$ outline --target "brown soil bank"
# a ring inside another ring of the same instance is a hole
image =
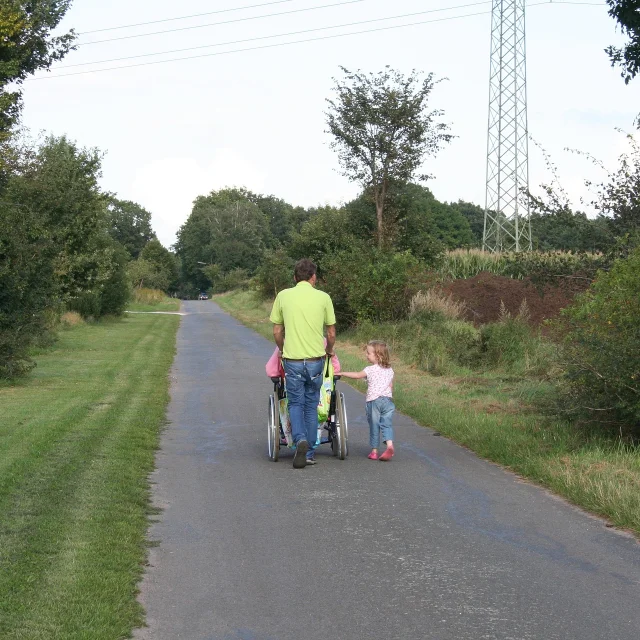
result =
[[[557,316],[561,309],[569,305],[577,293],[585,290],[589,283],[585,280],[564,279],[557,285],[547,285],[543,288],[538,288],[527,279],[518,280],[486,272],[482,272],[472,278],[454,280],[443,285],[442,289],[445,294],[452,294],[455,299],[463,302],[466,306],[465,318],[477,324],[482,324],[499,320],[501,301],[512,315],[516,316],[522,302],[526,298],[531,324],[541,324],[544,320]]]

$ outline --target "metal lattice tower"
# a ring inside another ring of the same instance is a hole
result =
[[[488,129],[486,198],[483,240],[483,249],[494,252],[531,250],[532,246],[529,203],[527,195],[529,190],[528,169],[528,136],[526,79],[525,18],[525,0],[493,0],[492,17],[490,81]]]

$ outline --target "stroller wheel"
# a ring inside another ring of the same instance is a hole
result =
[[[267,426],[268,432],[268,454],[270,459],[274,461],[278,461],[279,455],[280,440],[279,433],[280,429],[279,420],[279,415],[277,409],[275,400],[273,394],[269,398],[269,409]]]
[[[347,453],[347,434],[346,413],[344,403],[344,396],[341,392],[336,394],[335,421],[335,438],[332,442],[332,444],[334,455],[338,456],[340,460],[345,460]]]

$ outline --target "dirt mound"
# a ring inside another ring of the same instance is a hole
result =
[[[465,318],[477,324],[483,324],[499,320],[501,301],[512,315],[517,315],[522,301],[526,299],[532,324],[540,324],[546,319],[556,317],[561,309],[569,305],[577,293],[586,289],[589,283],[585,280],[564,280],[557,285],[547,285],[543,288],[538,288],[526,279],[518,280],[483,272],[471,278],[454,280],[442,286],[442,291],[446,294],[452,294],[455,299],[464,302],[467,308]]]

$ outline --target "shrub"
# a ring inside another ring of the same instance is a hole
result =
[[[513,317],[506,309],[502,302],[499,322],[483,325],[480,331],[482,360],[492,366],[512,371],[516,370],[525,371],[533,374],[542,373],[549,367],[551,351],[549,346],[532,328],[528,323],[529,311],[524,300],[517,316]]]
[[[401,320],[407,316],[410,301],[417,292],[424,273],[424,266],[409,252],[389,252],[377,249],[342,251],[325,259],[324,287],[332,297],[339,324],[353,325],[364,320],[380,322]]]
[[[630,253],[628,258],[616,261],[609,272],[600,272],[589,290],[577,298],[573,305],[564,310],[559,325],[563,332],[563,349],[569,405],[575,410],[588,415],[590,420],[627,425],[640,432],[640,246]]]
[[[480,343],[480,331],[472,323],[460,320],[448,320],[443,322],[440,328],[440,332],[445,341],[449,355],[456,364],[464,366],[469,366],[477,362],[479,354]]]
[[[447,348],[446,340],[441,336],[434,333],[425,332],[416,339],[409,343],[411,360],[420,368],[435,375],[444,375],[450,371],[451,360]]]
[[[68,299],[66,306],[67,311],[71,311],[76,312],[84,318],[97,318],[100,316],[101,304],[101,298],[100,291],[96,289],[88,291],[84,291],[75,296]]]

